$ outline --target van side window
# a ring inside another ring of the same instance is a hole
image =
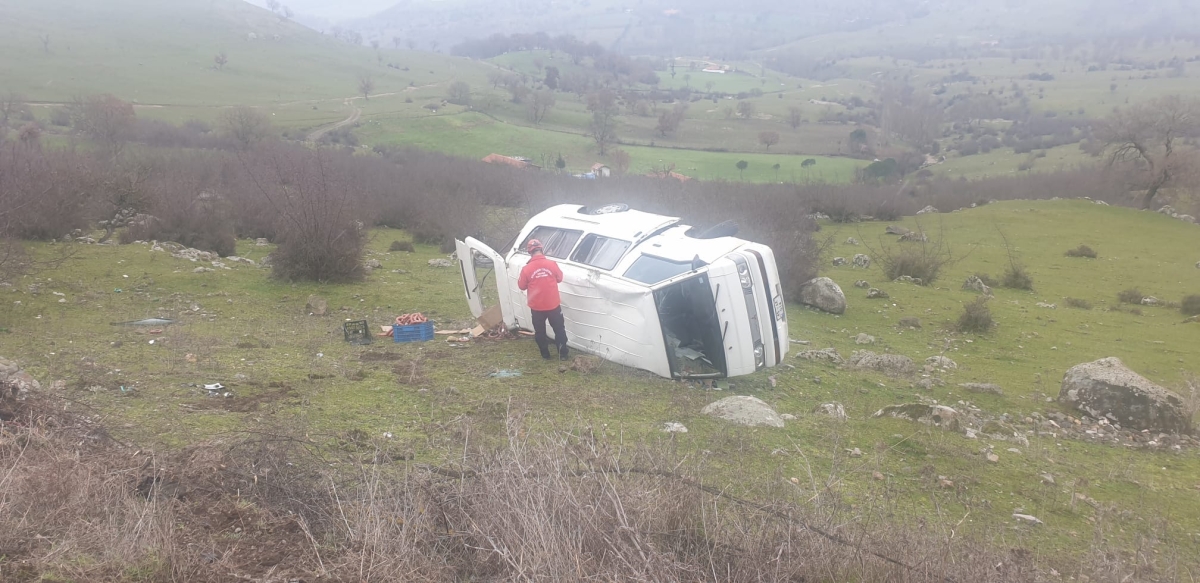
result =
[[[611,270],[619,261],[629,247],[631,242],[590,234],[585,237],[571,258],[573,261],[605,270]]]
[[[543,243],[545,256],[559,259],[566,259],[582,235],[582,231],[560,229],[551,227],[539,226],[534,229],[526,240],[521,245],[518,251],[525,252],[529,239],[537,239]]]
[[[652,285],[665,280],[687,272],[693,268],[691,262],[672,261],[649,255],[641,255],[625,272],[624,277],[643,283]]]

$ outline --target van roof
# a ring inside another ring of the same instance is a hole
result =
[[[631,209],[611,214],[591,215],[581,213],[582,205],[564,204],[548,208],[530,219],[529,225],[565,228],[575,228],[607,237],[630,241],[637,241],[658,230],[677,224],[680,219]]]

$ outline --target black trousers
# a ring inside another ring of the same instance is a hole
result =
[[[549,348],[550,340],[546,331],[547,320],[554,331],[555,341],[560,357],[564,358],[568,355],[567,338],[561,306],[552,310],[545,311],[531,310],[536,343],[543,358],[552,358]]]

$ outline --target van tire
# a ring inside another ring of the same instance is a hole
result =
[[[586,206],[581,208],[579,212],[586,215],[601,215],[610,214],[628,211],[630,207],[626,204],[622,203],[612,203],[593,207]]]
[[[711,239],[736,236],[739,230],[737,223],[733,220],[727,220],[693,234],[697,229],[690,229],[687,235],[697,239]]]

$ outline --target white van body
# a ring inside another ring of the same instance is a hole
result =
[[[789,349],[788,325],[779,274],[771,248],[731,236],[699,238],[676,218],[635,211],[621,204],[589,209],[576,205],[559,205],[545,210],[528,221],[510,249],[501,254],[472,238],[455,242],[469,307],[477,318],[485,311],[482,288],[489,274],[479,275],[476,268],[492,268],[503,321],[510,329],[533,330],[525,293],[516,286],[520,272],[529,259],[524,244],[533,237],[542,241],[547,256],[559,263],[565,277],[559,287],[569,347],[630,367],[646,370],[667,378],[717,378],[744,375],[779,364]]]

